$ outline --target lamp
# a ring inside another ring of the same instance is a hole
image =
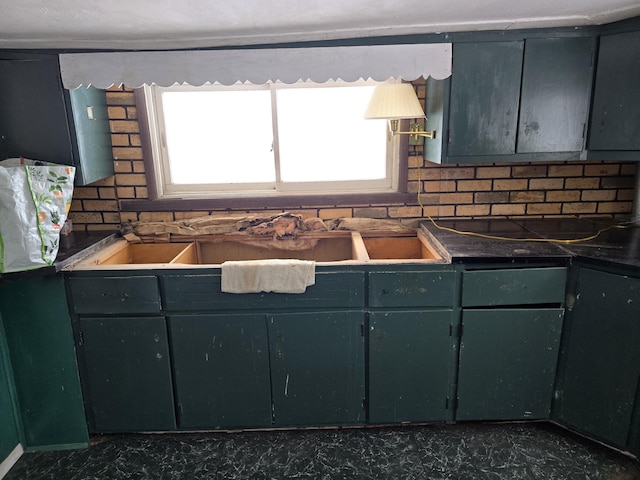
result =
[[[422,138],[435,138],[435,131],[424,131],[423,125],[419,123],[411,123],[408,132],[398,131],[399,119],[427,118],[419,101],[412,85],[405,83],[398,84],[386,84],[380,85],[375,88],[366,111],[364,117],[368,119],[388,119],[390,130],[393,135],[407,134],[410,135],[410,144],[415,145],[420,145]]]

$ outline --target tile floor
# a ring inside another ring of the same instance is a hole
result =
[[[5,478],[9,480],[180,479],[237,479],[256,480],[279,479],[519,479],[546,479],[625,480],[640,479],[640,462],[546,423],[520,424],[467,424],[384,428],[308,430],[261,432],[110,435],[92,438],[92,446],[85,450],[25,453]]]

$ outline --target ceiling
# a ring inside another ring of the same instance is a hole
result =
[[[509,30],[526,28],[600,25],[640,15],[640,2],[635,0],[318,0],[8,0],[0,0],[0,48],[107,49],[129,50],[148,49],[172,49],[240,45],[423,33],[490,30]]]

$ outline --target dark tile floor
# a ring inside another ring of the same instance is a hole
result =
[[[260,480],[275,479],[524,479],[584,479],[623,480],[640,479],[640,462],[548,424],[540,423],[521,424],[468,424],[387,428],[256,432],[142,435],[137,434],[94,437],[90,448],[76,451],[25,453],[4,480],[30,479],[82,480],[97,479],[234,479]]]

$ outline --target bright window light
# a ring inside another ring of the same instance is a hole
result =
[[[291,195],[300,194],[393,192],[397,187],[397,150],[388,135],[386,121],[364,119],[364,114],[376,82],[361,82],[355,84],[340,82],[317,84],[307,82],[290,85],[279,84],[222,86],[218,85],[158,87],[145,87],[152,135],[157,176],[157,189],[162,197],[205,197]]]

